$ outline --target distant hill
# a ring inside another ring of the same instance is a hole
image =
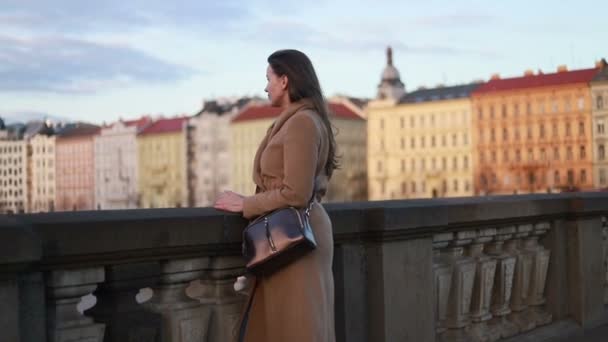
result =
[[[4,120],[6,124],[21,123],[25,123],[31,121],[48,119],[54,122],[68,122],[73,121],[67,118],[40,112],[0,112],[0,117]]]

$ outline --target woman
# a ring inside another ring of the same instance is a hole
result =
[[[318,245],[316,249],[272,274],[256,278],[239,329],[239,340],[246,342],[335,342],[334,323],[334,288],[332,271],[333,241],[331,221],[319,201],[327,189],[327,183],[337,165],[336,145],[328,115],[328,110],[313,65],[306,55],[296,50],[279,50],[268,57],[267,80],[266,92],[272,105],[283,109],[260,144],[254,160],[253,179],[256,185],[256,195],[244,196],[228,191],[221,194],[214,205],[216,209],[242,213],[245,218],[250,219],[276,209],[291,206],[303,208],[314,199],[310,217],[311,225]]]

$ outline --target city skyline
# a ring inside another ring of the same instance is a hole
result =
[[[571,69],[594,67],[593,62],[607,55],[601,46],[602,2],[585,0],[575,7],[586,15],[578,15],[571,6],[544,1],[531,4],[521,1],[490,5],[477,1],[462,1],[446,4],[436,1],[427,3],[384,1],[372,7],[356,1],[316,1],[305,7],[294,1],[278,3],[262,0],[245,2],[228,1],[217,4],[183,1],[177,3],[108,1],[84,6],[74,0],[64,0],[50,4],[39,1],[26,2],[3,0],[0,12],[0,62],[0,102],[0,115],[37,112],[70,119],[97,123],[136,118],[146,114],[171,116],[197,113],[205,99],[238,96],[264,96],[266,56],[278,48],[297,48],[307,53],[315,65],[327,97],[337,94],[374,98],[385,61],[385,47],[393,46],[395,63],[408,92],[423,86],[466,83],[476,80],[488,80],[493,73],[500,73],[502,77],[519,76],[527,69],[554,72],[558,65],[566,64]]]

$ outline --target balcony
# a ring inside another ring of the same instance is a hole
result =
[[[608,198],[606,192],[427,200],[389,201],[326,205],[334,226],[335,245],[334,264],[337,341],[497,341],[544,341],[543,337],[577,334],[608,323],[608,281],[606,265]],[[243,270],[240,248],[241,231],[247,222],[237,215],[225,215],[210,208],[184,208],[35,214],[0,217],[0,314],[3,341],[166,341],[229,341],[245,298],[232,290],[233,281]],[[96,303],[82,313],[82,306],[95,301],[82,301],[83,296],[96,296]]]

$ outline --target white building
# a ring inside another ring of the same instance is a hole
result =
[[[94,143],[95,173],[95,209],[109,210],[114,209],[128,209],[137,208],[139,199],[138,188],[138,180],[137,133],[151,122],[150,118],[145,117],[138,120],[128,121],[119,121],[107,127],[102,128],[99,135],[95,137]]]
[[[26,169],[27,161],[27,143],[23,140],[19,140],[11,139],[11,135],[6,129],[0,118],[0,213],[22,213],[26,211],[29,205],[27,193],[27,187],[28,181]]]
[[[190,206],[202,207],[212,205],[219,192],[230,189],[232,164],[230,152],[231,137],[230,128],[230,121],[244,105],[252,101],[248,98],[228,100],[206,101],[201,111],[189,120],[188,138],[188,170],[189,202]]]

